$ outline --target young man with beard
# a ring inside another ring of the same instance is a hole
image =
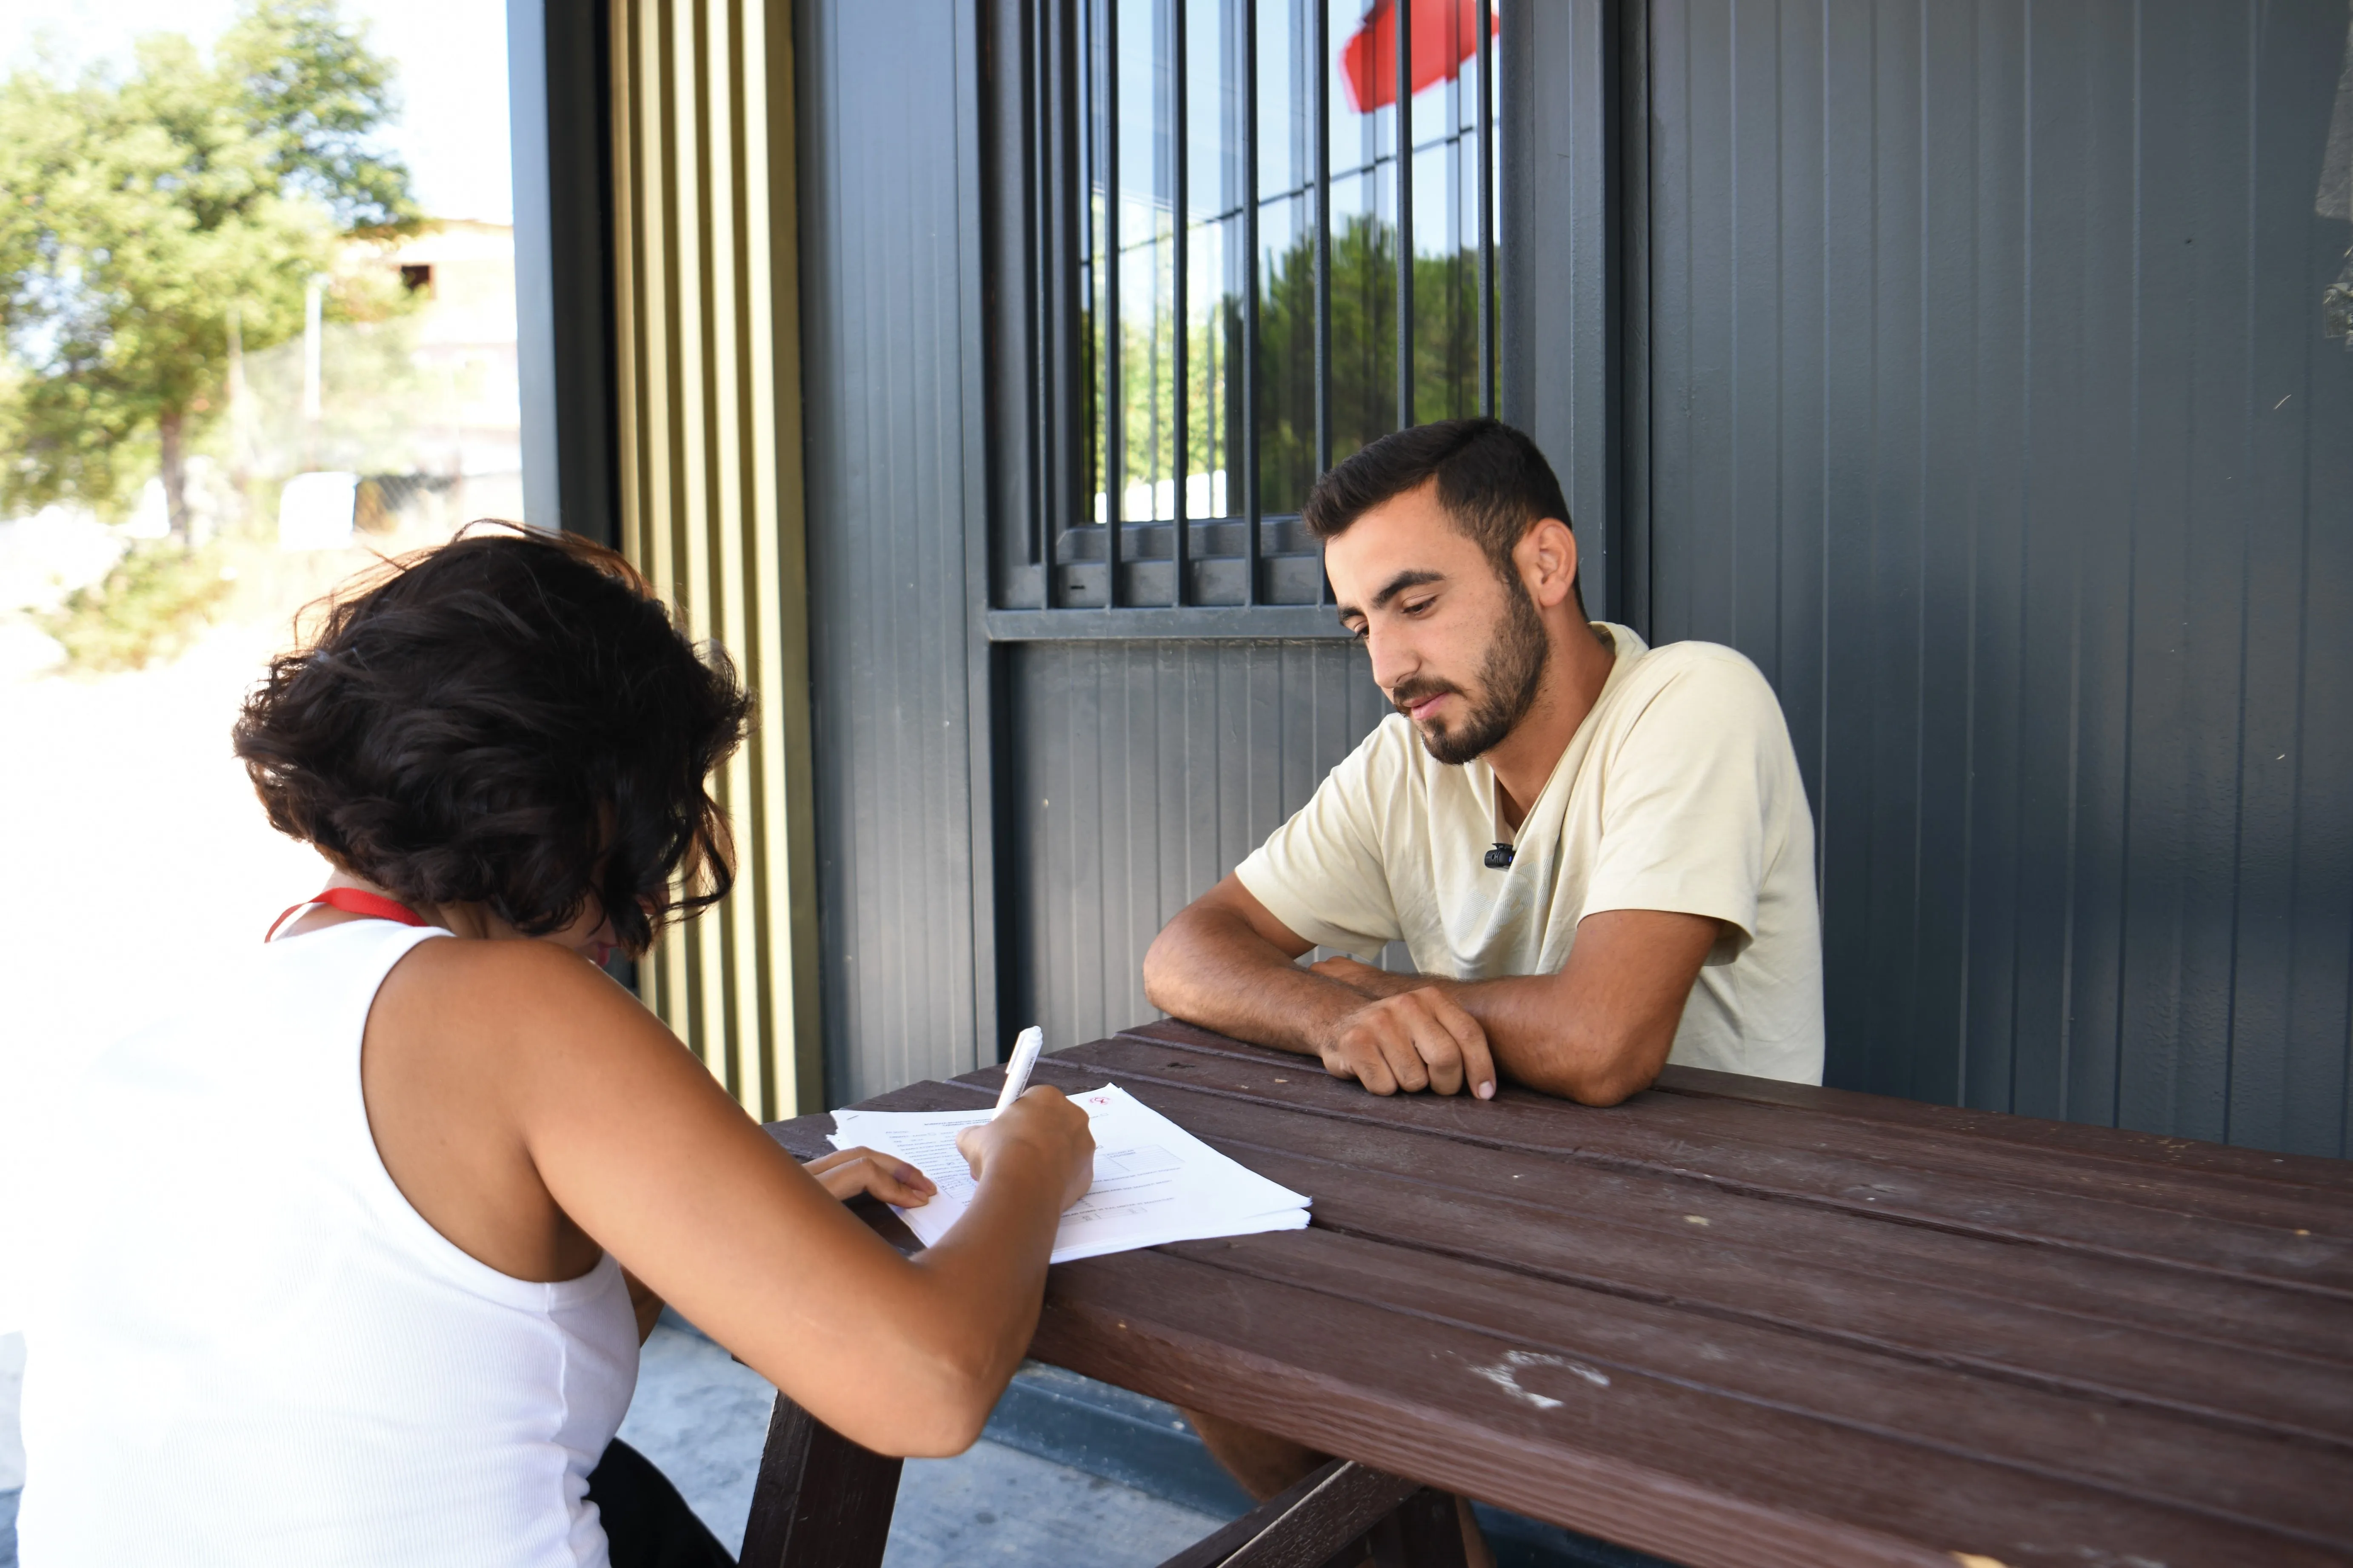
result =
[[[1328,775],[1309,803],[1235,870],[1168,922],[1145,959],[1146,996],[1168,1014],[1245,1040],[1319,1057],[1327,1071],[1379,1094],[1426,1089],[1493,1098],[1499,1079],[1603,1107],[1647,1088],[1667,1061],[1807,1082],[1821,1079],[1823,1026],[1811,821],[1784,719],[1763,675],[1737,651],[1697,641],[1650,648],[1627,626],[1587,621],[1577,583],[1577,553],[1559,482],[1532,440],[1494,420],[1423,425],[1377,440],[1321,478],[1305,504],[1345,624],[1367,645],[1374,679],[1398,710]],[[1272,1435],[1188,1411],[1212,1453],[1261,1500],[1303,1476],[1321,1457]],[[1371,967],[1385,942],[1404,941],[1418,974]],[[1465,1509],[1464,1542],[1473,1565],[1492,1563]],[[1303,969],[1294,961],[1317,944],[1347,953]]]
[[[1493,419],[1415,426],[1377,440],[1321,478],[1305,504],[1345,624],[1367,645],[1374,679],[1398,710],[1329,774],[1304,809],[1160,932],[1144,963],[1147,997],[1169,1014],[1245,1040],[1320,1057],[1327,1071],[1373,1090],[1493,1093],[1499,1077],[1591,1105],[1611,1105],[1650,1085],[1666,1062],[1819,1083],[1824,1036],[1811,821],[1788,731],[1772,689],[1740,653],[1700,641],[1649,647],[1628,627],[1587,620],[1577,583],[1577,553],[1558,480],[1532,440]],[[1403,940],[1419,974],[1391,973],[1370,965],[1388,941]],[[1347,953],[1303,970],[1293,961],[1318,944]]]

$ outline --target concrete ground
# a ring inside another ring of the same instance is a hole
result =
[[[986,1439],[956,1459],[909,1461],[904,1469],[884,1568],[945,1568],[996,1563],[1047,1568],[1151,1568],[1225,1521]],[[637,1393],[619,1435],[659,1466],[731,1552],[739,1551],[775,1390],[701,1334],[666,1320],[644,1348]],[[0,1480],[21,1486],[22,1471],[5,1469],[15,1438],[14,1383],[0,1355]],[[19,1492],[0,1486],[0,1568],[16,1568],[14,1520]]]
[[[1185,1509],[1123,1485],[984,1439],[956,1459],[909,1461],[904,1468],[884,1568],[937,1568],[989,1563],[1150,1568],[1218,1527],[1225,1519]],[[666,1318],[644,1348],[638,1392],[619,1436],[656,1463],[732,1552],[740,1546],[774,1394],[772,1386],[708,1340]]]

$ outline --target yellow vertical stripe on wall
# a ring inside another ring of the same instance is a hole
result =
[[[738,874],[733,895],[715,910],[666,934],[640,969],[648,1002],[754,1115],[771,1120],[819,1109],[812,799],[807,752],[809,729],[789,10],[755,0],[610,0],[623,548],[700,638],[726,649],[759,703],[754,736],[712,782],[733,825]]]

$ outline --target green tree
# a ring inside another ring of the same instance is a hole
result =
[[[208,61],[182,36],[142,37],[127,76],[95,68],[70,83],[31,70],[0,84],[0,320],[7,353],[0,375],[0,507],[17,510],[67,496],[112,510],[143,465],[129,457],[153,433],[174,533],[186,537],[185,457],[198,425],[222,410],[232,330],[253,350],[300,333],[310,279],[331,271],[341,240],[397,234],[417,224],[406,168],[374,140],[395,109],[391,64],[368,49],[364,25],[345,21],[332,0],[248,0]],[[351,276],[333,290],[329,308],[348,318],[393,309],[389,284]]]
[[[1397,235],[1394,226],[1363,215],[1345,220],[1332,240],[1330,434],[1335,462],[1398,426],[1396,383]],[[1296,511],[1318,474],[1314,384],[1315,268],[1312,237],[1303,237],[1271,266],[1261,294],[1259,414],[1261,496],[1268,513]],[[1416,423],[1478,413],[1477,317],[1478,252],[1468,248],[1449,255],[1417,254],[1414,260],[1412,318]]]
[[[1330,436],[1335,462],[1397,427],[1397,229],[1367,215],[1347,218],[1332,237]],[[1315,258],[1312,235],[1271,258],[1261,286],[1257,405],[1261,507],[1269,516],[1298,511],[1318,474],[1314,363]],[[1415,256],[1412,308],[1415,422],[1421,423],[1478,413],[1478,251],[1466,249]],[[1240,298],[1223,294],[1192,322],[1187,362],[1187,473],[1199,474],[1228,467],[1227,510],[1238,516],[1245,504],[1240,464],[1243,313]],[[1170,477],[1175,396],[1175,319],[1163,310],[1145,321],[1128,314],[1120,335],[1124,486]],[[1082,343],[1081,370],[1094,410],[1082,459],[1095,489],[1103,489],[1103,431],[1097,366],[1103,324],[1099,308]],[[1170,289],[1174,274],[1164,261],[1159,284]]]

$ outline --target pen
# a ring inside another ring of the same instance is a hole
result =
[[[1022,1094],[1042,1047],[1042,1027],[1032,1026],[1021,1031],[1006,1070],[1004,1085],[990,1119],[999,1115]]]

